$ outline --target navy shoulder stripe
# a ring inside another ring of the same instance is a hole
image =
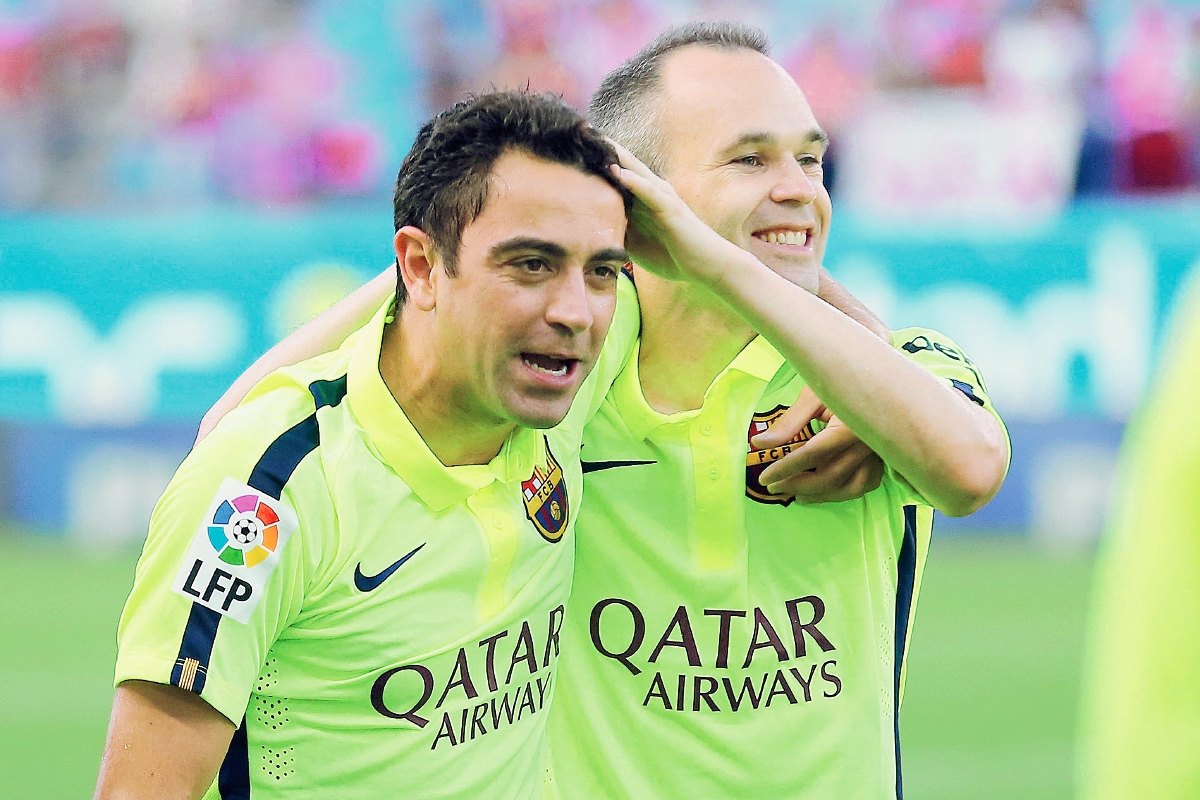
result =
[[[915,585],[917,520],[916,516],[917,508],[914,504],[903,507],[904,521],[904,534],[897,565],[897,591],[895,611],[894,703],[895,768],[896,776],[896,800],[903,800],[899,711],[900,713],[900,688],[908,626]]]
[[[309,385],[309,390],[315,401],[317,410],[324,407],[338,406],[346,394],[347,386],[347,375],[334,380],[321,380],[315,381]]]
[[[255,466],[248,481],[250,486],[277,499],[300,461],[319,445],[319,430],[315,412],[279,436],[265,451]],[[171,684],[197,694],[202,694],[221,617],[220,613],[193,602],[170,680]],[[339,405],[346,393],[346,376],[330,381],[316,381],[308,386],[318,408]]]
[[[247,483],[252,487],[276,499],[280,498],[283,488],[300,462],[319,445],[319,428],[315,412],[286,431],[269,446],[255,466]],[[308,387],[316,404],[316,410],[339,405],[346,393],[347,377],[343,376],[335,380],[316,380]]]
[[[222,800],[251,800],[251,791],[246,720],[244,716],[241,724],[232,738],[226,755],[220,768],[217,779],[219,795]]]
[[[202,693],[206,682],[206,676],[217,629],[221,616],[218,612],[193,602],[184,631],[180,648],[172,670],[170,681],[171,685],[193,692],[198,695]]]

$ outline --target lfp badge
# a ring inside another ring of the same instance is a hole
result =
[[[560,466],[551,452],[547,443],[546,448],[548,463],[545,469],[535,466],[532,474],[528,480],[522,482],[521,486],[528,518],[543,537],[550,542],[557,542],[561,539],[569,514],[569,510],[565,479]]]
[[[295,514],[289,506],[245,484],[226,477],[207,511],[173,585],[174,590],[192,601],[243,623],[247,622],[265,590],[266,582],[279,560],[279,554],[298,525]]]
[[[279,541],[278,514],[269,502],[254,494],[246,494],[230,499],[223,500],[214,513],[208,525],[209,540],[221,560],[232,565],[253,567],[262,562],[277,549]]]

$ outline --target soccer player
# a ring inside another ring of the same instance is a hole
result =
[[[1103,551],[1096,579],[1082,706],[1079,796],[1085,800],[1191,800],[1200,796],[1200,556],[1200,385],[1200,276],[1196,274],[1153,389],[1130,426],[1123,446],[1120,496],[1114,511],[1111,537]]]
[[[394,197],[399,291],[339,350],[271,375],[187,457],[159,502],[121,623],[113,714],[97,792],[99,798],[298,797],[379,798],[397,796],[537,798],[544,787],[546,720],[571,574],[582,479],[578,455],[582,423],[602,398],[636,335],[637,316],[623,315],[601,349],[616,307],[620,272],[625,263],[626,196],[608,167],[616,160],[611,147],[561,100],[522,93],[496,93],[459,104],[425,125],[401,168]]]
[[[826,288],[820,269],[832,212],[820,171],[826,141],[798,87],[768,56],[763,34],[740,26],[700,23],[670,30],[607,78],[591,103],[594,122],[654,169],[627,158],[623,178],[639,195],[629,232],[642,318],[641,342],[583,436],[588,496],[578,525],[576,580],[563,629],[564,656],[552,716],[553,779],[562,798],[773,797],[895,798],[902,795],[897,719],[908,637],[935,508],[951,514],[969,514],[997,492],[1008,463],[1008,439],[975,366],[948,338],[919,328],[896,333],[891,347],[807,292]],[[820,398],[829,427],[801,444],[813,404],[794,401],[804,389]],[[863,472],[859,440],[881,456],[887,470],[873,478]]]

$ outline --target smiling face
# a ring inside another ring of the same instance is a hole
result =
[[[435,291],[435,338],[439,371],[450,382],[455,403],[479,419],[542,428],[556,425],[565,416],[576,393],[598,357],[615,308],[617,275],[627,259],[624,244],[626,218],[622,197],[600,177],[516,151],[505,152],[493,165],[483,211],[463,229],[457,256],[457,275],[439,274]]]
[[[817,271],[823,257],[832,210],[821,167],[827,142],[798,86],[779,65],[757,52],[690,45],[666,56],[658,98],[659,129],[665,133],[662,156],[667,178],[697,215],[727,239],[753,253],[772,270],[814,293],[817,289]]]

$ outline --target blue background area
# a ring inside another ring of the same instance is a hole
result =
[[[66,488],[75,465],[94,448],[104,444],[133,445],[173,464],[186,455],[200,416],[252,359],[276,342],[270,308],[284,282],[315,263],[334,263],[367,278],[390,264],[391,209],[376,205],[278,214],[232,209],[154,216],[0,216],[0,302],[34,293],[52,293],[73,304],[103,338],[125,311],[150,295],[202,293],[222,295],[244,317],[246,336],[241,351],[210,371],[161,373],[157,403],[149,418],[132,425],[73,427],[56,417],[48,401],[46,379],[36,372],[0,371],[0,454],[4,472],[0,512],[39,529],[60,531],[66,522]],[[864,255],[884,269],[898,290],[909,297],[952,284],[988,288],[1018,308],[1050,285],[1088,285],[1088,253],[1098,230],[1118,222],[1135,230],[1151,252],[1157,272],[1155,343],[1159,345],[1166,316],[1191,265],[1200,260],[1200,207],[1192,200],[1156,204],[1110,201],[1075,206],[1060,219],[1036,231],[920,231],[874,226],[845,213],[837,216],[826,260],[836,275],[839,259]],[[944,521],[941,529],[966,526],[1021,530],[1030,527],[1032,484],[1040,458],[1060,445],[1090,443],[1115,456],[1124,420],[1103,418],[1084,391],[1056,416],[1032,421],[1007,413],[1014,447],[1011,474],[1003,491],[990,506],[966,521]]]

